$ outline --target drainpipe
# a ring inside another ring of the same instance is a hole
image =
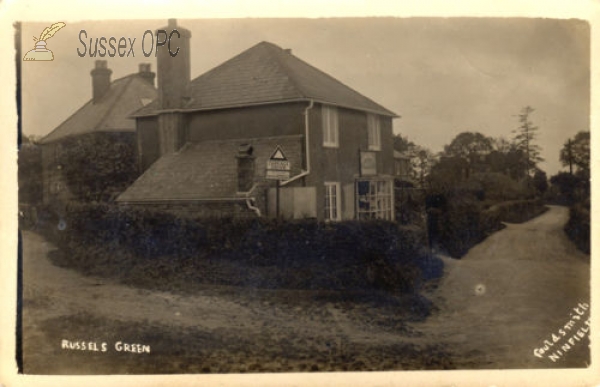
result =
[[[246,192],[238,192],[238,194],[246,196],[245,197],[245,201],[247,208],[253,211],[257,214],[258,217],[262,217],[262,215],[260,209],[254,205],[256,201],[255,197],[250,197],[249,195],[254,191],[258,184],[254,183],[252,187]]]
[[[253,211],[257,214],[258,218],[262,216],[260,209],[252,204],[255,202],[255,198],[253,197],[249,198],[247,198],[246,201],[247,208]]]
[[[306,160],[306,170],[302,171],[300,174],[296,175],[285,181],[280,182],[280,186],[284,186],[294,181],[306,176],[310,174],[311,170],[310,163],[310,151],[309,144],[310,146],[309,137],[309,111],[313,108],[314,104],[314,100],[310,100],[309,106],[304,110],[305,122],[305,138]]]

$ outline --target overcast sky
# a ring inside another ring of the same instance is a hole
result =
[[[437,153],[461,131],[477,131],[493,137],[503,136],[510,139],[518,126],[517,115],[527,104],[536,109],[531,118],[540,127],[538,144],[543,148],[542,155],[546,160],[541,166],[550,176],[561,168],[557,155],[563,143],[579,131],[589,129],[590,102],[589,69],[590,30],[586,22],[575,20],[504,18],[341,18],[335,19],[260,19],[178,20],[180,25],[192,31],[192,79],[263,40],[293,50],[294,55],[319,68],[401,116],[394,123],[394,131]],[[91,98],[91,70],[97,58],[79,57],[76,48],[83,49],[78,37],[81,29],[86,30],[88,37],[136,38],[134,58],[106,58],[114,79],[136,72],[139,63],[148,62],[156,69],[155,58],[145,58],[140,48],[144,30],[166,26],[166,20],[89,22],[70,23],[47,42],[55,57],[54,62],[22,62],[23,102],[23,130],[25,134],[44,136]],[[33,36],[39,36],[43,29],[56,21],[23,24],[22,55],[34,46]]]

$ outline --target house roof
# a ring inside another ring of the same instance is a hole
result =
[[[117,202],[149,202],[156,201],[230,199],[240,197],[237,191],[238,173],[236,156],[241,145],[248,144],[252,146],[255,159],[255,181],[260,181],[265,179],[266,162],[279,145],[291,165],[291,176],[300,173],[302,161],[302,135],[296,135],[247,139],[225,140],[215,140],[196,143],[188,143],[177,152],[161,157],[123,193],[117,198]]]
[[[261,42],[191,81],[190,88],[190,99],[182,110],[207,110],[248,106],[263,104],[313,100],[318,102],[395,117],[395,113],[387,109],[340,82],[329,75],[296,57],[289,50],[285,50],[270,42]],[[159,110],[158,100],[136,112],[134,116],[155,115]]]
[[[105,95],[98,102],[91,99],[78,110],[42,139],[40,143],[50,143],[71,136],[97,132],[135,132],[135,121],[129,117],[130,113],[142,107],[157,97],[156,88],[136,73],[113,81]]]

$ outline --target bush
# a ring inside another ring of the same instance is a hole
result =
[[[500,203],[491,207],[485,211],[486,216],[498,218],[497,219],[502,222],[513,223],[523,223],[538,216],[547,211],[547,207],[544,206],[541,200],[515,200],[517,201],[512,201]]]
[[[421,252],[426,240],[421,229],[384,221],[321,223],[312,220],[282,221],[261,218],[242,220],[228,218],[208,219],[181,219],[169,214],[146,209],[120,207],[103,204],[71,204],[65,220],[67,228],[54,240],[69,257],[55,257],[61,264],[99,275],[116,276],[141,286],[183,289],[200,284],[217,284],[263,288],[355,290],[375,289],[405,292],[417,289],[423,277],[432,278],[441,273],[441,262]]]
[[[494,172],[490,172],[488,173],[479,173],[473,175],[472,179],[480,183],[483,190],[484,190],[486,199],[497,202],[498,201],[514,200],[526,197],[528,193],[526,189],[523,185],[502,173]]]
[[[590,254],[590,202],[589,199],[570,207],[570,217],[564,229],[566,233],[579,249],[587,254]]]
[[[521,223],[536,217],[547,210],[539,200],[520,200],[501,203],[484,210],[483,203],[473,196],[458,190],[444,195],[442,199],[438,198],[439,206],[433,206],[428,210],[430,239],[432,243],[448,253],[451,257],[459,258],[465,255],[469,249],[493,233],[503,228],[502,222]]]
[[[466,254],[471,247],[478,243],[493,232],[501,228],[501,224],[497,218],[482,212],[482,204],[474,194],[463,190],[456,190],[429,197],[428,224],[430,243],[447,252],[451,257],[459,258]]]

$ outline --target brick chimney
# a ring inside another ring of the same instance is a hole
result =
[[[95,68],[91,71],[92,81],[92,85],[93,99],[94,103],[99,102],[102,98],[108,91],[110,87],[111,82],[110,77],[112,73],[112,70],[108,69],[106,60],[96,60],[95,63]]]
[[[154,86],[154,80],[156,76],[156,74],[155,73],[151,71],[151,64],[149,63],[143,63],[139,64],[139,69],[138,76],[146,81],[153,86]]]
[[[164,45],[157,47],[157,62],[158,84],[158,91],[162,109],[176,109],[182,107],[187,97],[189,97],[188,88],[191,79],[190,58],[190,44],[191,32],[184,28],[177,26],[176,19],[169,19],[168,26],[160,29],[167,31],[167,39],[171,36],[170,47],[172,52],[169,52],[169,47],[168,42]],[[161,41],[165,39],[164,33],[158,36]],[[175,57],[171,55],[177,51],[177,46],[179,49]],[[173,29],[177,31],[172,34]]]
[[[190,60],[190,45],[191,31],[178,26],[175,19],[169,19],[168,26],[161,29],[166,31],[167,37],[162,32],[158,37],[161,42],[171,36],[169,52],[169,41],[161,46],[157,47],[157,61],[158,95],[161,110],[167,110],[158,115],[159,138],[161,155],[169,154],[178,151],[185,142],[184,120],[181,113],[173,110],[182,108],[189,98],[189,84],[191,79]]]
[[[255,156],[253,156],[253,147],[249,144],[243,144],[238,147],[238,152],[236,156],[237,160],[238,189],[238,192],[245,192],[249,191],[252,187],[254,183],[255,171]]]

